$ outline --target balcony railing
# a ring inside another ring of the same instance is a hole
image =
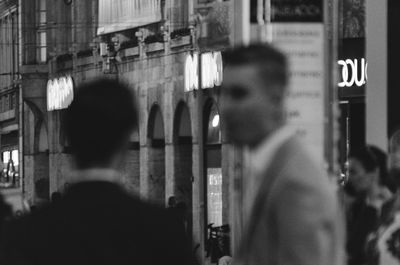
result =
[[[158,22],[162,19],[161,10],[161,0],[99,0],[99,23],[97,32],[99,35],[134,28],[153,23]]]

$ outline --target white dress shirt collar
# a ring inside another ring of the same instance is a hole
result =
[[[115,183],[121,183],[122,181],[122,177],[121,173],[114,169],[108,168],[89,168],[91,169],[78,170],[74,171],[70,174],[70,178],[71,183],[76,183],[86,181],[103,181]]]

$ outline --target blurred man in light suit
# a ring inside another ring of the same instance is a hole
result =
[[[240,47],[224,53],[224,59],[226,64],[222,92],[222,115],[228,138],[234,143],[240,146],[248,146],[251,151],[251,169],[253,173],[246,182],[250,183],[244,195],[244,206],[248,205],[249,211],[245,221],[242,240],[233,257],[233,265],[335,265],[344,264],[344,245],[345,239],[342,215],[334,189],[322,167],[315,161],[290,128],[285,125],[285,98],[287,93],[288,73],[287,60],[281,52],[265,44],[256,44],[248,47]]]

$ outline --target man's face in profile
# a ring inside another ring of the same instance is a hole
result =
[[[268,95],[268,84],[265,84],[265,79],[260,78],[256,66],[250,65],[245,65],[241,66],[231,66],[226,68],[224,74],[224,81],[222,89],[222,115],[228,138],[236,144],[243,145],[255,146],[274,130],[276,125],[273,120],[273,116],[277,109],[277,105],[273,103],[272,97]]]

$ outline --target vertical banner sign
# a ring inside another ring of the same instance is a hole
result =
[[[287,106],[287,114],[289,126],[293,127],[296,131],[303,139],[314,155],[320,160],[324,158],[324,116],[325,110],[324,106],[325,98],[325,72],[324,31],[323,16],[324,12],[322,0],[271,0],[271,24],[267,29],[273,45],[282,50],[288,57],[290,68],[289,95]]]

